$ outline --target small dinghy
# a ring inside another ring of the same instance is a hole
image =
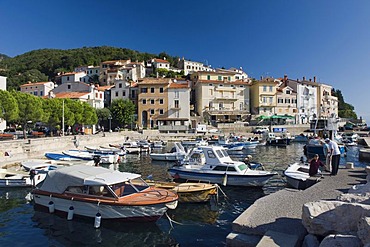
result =
[[[292,187],[296,189],[303,190],[315,184],[320,181],[320,177],[310,176],[309,175],[309,166],[308,164],[300,163],[296,162],[298,163],[291,164],[284,172],[284,176],[286,177],[287,183],[290,187]]]

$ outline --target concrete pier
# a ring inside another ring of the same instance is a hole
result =
[[[311,202],[321,200],[334,200],[340,195],[347,192],[354,184],[366,183],[366,173],[364,168],[346,169],[342,166],[336,176],[325,175],[320,182],[305,190],[298,190],[287,188],[259,199],[236,219],[232,224],[232,232],[228,235],[226,240],[227,246],[256,246],[261,247],[270,246],[275,246],[294,247],[301,246],[304,236],[307,234],[301,220],[303,203]]]

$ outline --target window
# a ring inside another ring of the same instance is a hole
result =
[[[154,93],[155,92],[155,88],[151,87],[150,90],[151,93]]]
[[[210,80],[211,76],[209,75],[207,75],[207,80]]]
[[[269,86],[269,92],[273,92],[273,86]]]
[[[151,105],[155,104],[155,100],[153,99],[151,99],[150,102],[150,104],[153,104]]]
[[[159,92],[162,93],[164,92],[164,88],[162,86],[160,89],[159,87]]]
[[[126,92],[124,90],[122,93],[123,98],[124,97],[126,96]]]
[[[175,108],[179,108],[179,100],[174,100],[174,106]]]
[[[273,97],[269,97],[269,103],[272,104],[273,102]]]
[[[122,83],[119,83],[119,88],[122,88]]]
[[[163,99],[159,99],[159,103],[162,104],[164,103],[164,100]]]
[[[164,110],[163,109],[159,109],[159,114],[162,115],[164,114]]]
[[[155,110],[154,109],[150,109],[150,114],[153,115],[155,114]]]
[[[267,86],[264,85],[263,88],[263,92],[267,92]]]
[[[67,76],[67,81],[69,81],[69,76]]]
[[[36,97],[38,95],[38,91],[34,91],[33,95],[34,94]]]
[[[115,96],[118,97],[118,92],[119,91],[115,92]]]
[[[290,99],[288,98],[286,98],[285,101],[285,103],[290,103]]]
[[[148,89],[146,88],[141,88],[141,93],[147,93]]]
[[[71,89],[71,85],[68,85],[67,88],[70,89]]]
[[[43,91],[40,91],[40,96],[43,96]]]
[[[278,103],[284,103],[283,99],[282,98],[278,98]]]
[[[220,80],[222,80],[222,76],[218,76],[218,80],[222,81]]]
[[[286,94],[291,94],[291,92],[292,91],[288,90],[287,89]]]
[[[174,94],[175,92],[174,98],[179,98],[179,91],[175,91]]]
[[[147,99],[143,99],[142,101],[142,105],[143,103],[145,105],[147,101],[145,100]]]
[[[216,158],[216,157],[213,151],[212,150],[208,150],[207,153],[208,157],[211,158]]]

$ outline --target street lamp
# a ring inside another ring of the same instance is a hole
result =
[[[111,128],[111,124],[112,116],[110,115],[108,116],[109,124],[109,132],[111,133],[112,132]]]

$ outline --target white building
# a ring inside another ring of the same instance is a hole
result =
[[[66,83],[77,82],[85,82],[85,83],[89,82],[89,78],[85,72],[84,71],[80,72],[73,72],[65,73],[58,76],[61,78],[61,82],[62,84]]]
[[[20,88],[21,92],[26,93],[32,94],[32,95],[40,97],[47,96],[51,90],[52,90],[55,88],[55,84],[52,82],[39,82],[33,83],[29,82],[29,83],[21,85]]]
[[[111,88],[111,102],[116,99],[129,99],[130,95],[130,83],[124,80],[115,80],[114,87]]]
[[[186,75],[199,71],[210,71],[214,72],[215,70],[210,66],[202,64],[204,63],[187,60],[186,61],[183,57],[182,59],[179,59],[178,62],[177,66],[184,71],[184,75]]]
[[[49,93],[49,98],[67,98],[74,99],[89,103],[93,108],[104,108],[104,91],[100,90],[98,86],[91,85],[81,82],[73,82],[71,83],[65,83],[57,87]]]

